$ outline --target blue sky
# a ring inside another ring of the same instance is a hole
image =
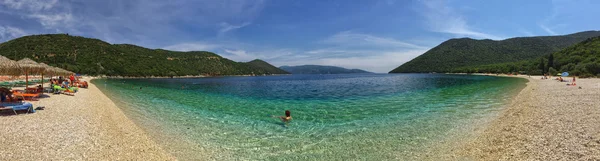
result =
[[[199,50],[211,51],[236,61],[247,61],[257,58],[265,60],[277,66],[311,64],[340,66],[350,68],[358,68],[376,72],[387,72],[450,38],[469,37],[477,39],[490,39],[499,40],[514,37],[570,34],[575,32],[600,29],[600,1],[590,0],[485,0],[310,0],[198,0],[194,1],[176,0],[0,0],[0,42],[26,35],[52,33],[67,33],[74,35],[97,38],[112,43],[129,43],[151,48],[159,48],[182,51]]]

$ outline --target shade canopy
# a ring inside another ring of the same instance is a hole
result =
[[[18,61],[17,62],[20,68],[28,73],[40,73],[44,71],[45,70],[44,66],[43,66],[32,60],[28,58],[25,58]]]
[[[0,56],[0,74],[7,75],[18,75],[22,74],[21,68],[20,68],[19,64],[15,61],[7,58],[1,55]]]
[[[59,75],[63,75],[63,76],[72,74],[73,72],[68,71],[64,69],[56,67],[54,67],[56,71],[56,74]]]
[[[59,71],[55,70],[57,69],[44,63],[38,63],[43,67],[44,67],[43,73],[46,74],[55,74]]]

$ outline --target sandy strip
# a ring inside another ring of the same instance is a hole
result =
[[[15,115],[10,112],[3,112],[0,116],[0,160],[175,160],[175,158],[164,151],[142,130],[126,117],[122,111],[94,85],[90,84],[89,89],[82,89],[74,96],[48,94],[50,98],[43,98],[38,101],[33,101],[34,107],[45,106],[45,110],[40,110],[36,113]]]
[[[474,139],[463,144],[462,148],[457,149],[456,159],[465,160],[600,160],[600,79],[577,79],[578,87],[566,86],[566,83],[553,80],[540,80],[538,76],[531,78],[526,88],[518,94],[509,107]]]

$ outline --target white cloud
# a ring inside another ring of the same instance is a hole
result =
[[[37,19],[44,27],[49,28],[53,28],[59,26],[64,26],[62,25],[68,26],[72,26],[70,25],[73,21],[73,17],[72,14],[68,13],[60,13],[62,14],[57,14],[51,15],[53,14],[48,15],[40,14],[33,14],[28,16]]]
[[[536,35],[529,31],[528,30],[520,29],[519,32],[520,32],[526,36],[536,36]]]
[[[248,54],[245,50],[233,50],[225,49],[224,52],[227,53],[228,53],[228,58],[236,61],[242,61],[244,62],[256,59],[258,58],[254,55],[252,55]]]
[[[79,2],[51,0],[0,0],[0,14],[11,20],[4,24],[28,29],[33,34],[65,32],[75,35],[97,38],[114,43],[129,43],[154,48],[172,44],[198,41],[199,36],[206,38],[210,35],[218,35],[235,30],[251,24],[254,19],[259,16],[265,5],[265,0],[255,0],[251,1],[241,0],[221,0],[187,1],[136,0],[122,1],[118,0],[96,1],[83,1]],[[196,35],[189,34],[189,28],[194,28]]]
[[[423,46],[387,37],[383,37],[367,34],[344,31],[325,38],[319,42],[328,46],[324,48],[309,50],[303,52],[299,52],[291,56],[282,57],[269,61],[278,66],[287,65],[305,65],[309,64],[320,65],[327,65],[338,66],[348,68],[356,68],[381,73],[385,73],[390,71],[400,65],[427,51],[430,47]]]
[[[557,33],[553,31],[553,30],[546,26],[542,24],[539,25],[540,27],[541,28],[548,33],[552,35],[557,35]]]
[[[264,60],[270,63],[289,58],[297,56],[296,52],[292,50],[288,49],[264,48],[258,48],[254,46],[251,45],[247,46],[239,46],[234,49],[224,49],[222,53],[218,53],[224,57],[235,61],[244,62],[250,61],[255,59],[259,59]],[[235,46],[234,44],[229,46]]]
[[[11,39],[16,38],[27,35],[27,33],[23,30],[19,28],[8,26],[0,26],[0,41],[8,40]]]
[[[27,9],[30,11],[38,12],[36,11],[46,10],[54,7],[58,0],[2,0],[4,1],[0,1],[0,5],[1,4],[14,9]]]
[[[197,42],[187,43],[183,43],[164,47],[164,49],[181,51],[200,50],[209,50],[234,61],[245,62],[255,59],[262,59],[276,66],[291,65],[304,65],[308,64],[341,66],[347,68],[357,68],[381,73],[385,73],[423,53],[430,48],[399,40],[392,38],[380,37],[368,34],[344,31],[337,33],[319,40],[319,44],[327,47],[308,50],[301,50],[289,49],[235,42],[226,42],[226,41],[206,43]]]
[[[391,47],[414,48],[424,48],[424,47],[417,45],[397,40],[391,38],[387,38],[366,34],[357,33],[349,31],[343,31],[345,32],[340,32],[325,39],[322,42],[329,44],[333,44],[344,45],[344,44],[351,45],[374,46],[383,47]]]
[[[386,73],[404,63],[425,52],[425,49],[414,49],[416,50],[398,51],[385,52],[377,51],[360,51],[368,54],[365,56],[352,56],[334,57],[324,58],[306,55],[294,55],[296,56],[286,60],[276,60],[271,62],[276,66],[289,65],[327,65],[338,66],[351,69],[361,69],[373,72],[380,73]],[[347,51],[351,53],[353,51]]]
[[[239,25],[232,25],[228,23],[224,22],[220,24],[221,28],[219,31],[219,35],[225,34],[225,33],[229,31],[234,30],[245,27],[246,26],[251,24],[247,22]]]
[[[193,43],[184,43],[172,45],[164,47],[162,48],[167,50],[182,51],[209,51],[217,48],[221,46],[214,44],[201,43],[199,42],[195,42]]]
[[[422,1],[424,5],[424,9],[418,11],[427,19],[427,24],[432,31],[451,34],[459,36],[465,36],[477,38],[482,38],[499,40],[504,38],[490,34],[477,31],[472,29],[467,23],[464,17],[456,12],[455,12],[453,8],[447,5],[445,0],[433,0],[429,1]]]

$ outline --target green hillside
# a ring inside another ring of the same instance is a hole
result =
[[[445,72],[458,72],[466,67],[473,68],[479,66],[484,66],[492,64],[509,63],[523,61],[527,61],[541,57],[560,50],[592,37],[600,36],[600,31],[587,31],[568,35],[556,36],[522,37],[508,39],[499,41],[489,40],[476,40],[468,38],[452,39],[444,42],[410,61],[403,64],[389,73],[413,73],[436,72],[444,73]]]
[[[130,76],[171,76],[194,75],[242,75],[255,74],[259,75],[266,74],[285,74],[278,69],[264,65],[260,66],[252,66],[246,63],[235,62],[210,52],[201,51],[181,52],[158,49],[150,49],[128,44],[110,44],[101,40],[63,34],[48,34],[46,35],[37,35],[27,36],[8,41],[0,44],[0,54],[14,60],[19,60],[26,57],[30,58],[38,62],[43,62],[49,65],[63,68],[77,73],[93,75]]]
[[[281,66],[280,69],[282,69],[293,74],[338,74],[357,73],[370,73],[370,72],[358,69],[348,69],[340,67],[332,66],[311,65],[304,65],[300,66]]]
[[[259,59],[256,59],[246,63],[249,65],[254,69],[261,72],[261,73],[272,74],[290,74],[290,73],[285,71],[270,64],[264,61]]]
[[[515,62],[493,64],[474,66],[463,67],[455,69],[454,72],[463,73],[516,73],[538,75],[545,73],[553,75],[563,72],[568,72],[573,75],[584,77],[591,77],[595,76],[600,77],[600,36],[588,39],[557,52],[543,56],[534,59]]]
[[[595,37],[586,40],[582,42],[560,51],[552,54],[553,58],[553,62],[551,64],[548,68],[552,71],[553,69],[559,72],[567,71],[575,75],[579,75],[583,77],[587,77],[596,76],[600,77],[600,37]]]

